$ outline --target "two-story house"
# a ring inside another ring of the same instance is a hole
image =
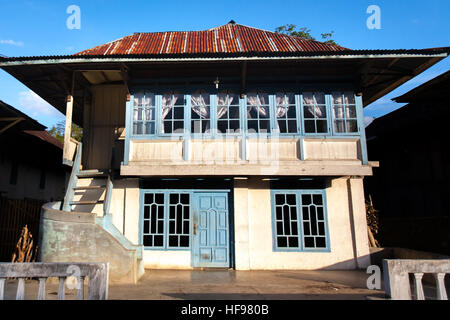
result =
[[[113,279],[136,280],[145,268],[233,268],[237,270],[276,269],[348,269],[365,267],[370,263],[362,179],[371,174],[376,163],[368,162],[363,119],[363,108],[447,56],[448,48],[416,50],[351,50],[338,46],[262,30],[231,23],[203,31],[138,33],[68,56],[22,57],[0,59],[0,66],[66,115],[66,139],[64,147],[64,162],[73,168],[64,203],[45,205],[42,224],[41,255],[42,261],[111,261]],[[71,121],[83,127],[83,144],[70,140]]]

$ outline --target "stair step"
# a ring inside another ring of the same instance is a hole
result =
[[[81,170],[77,175],[78,178],[89,178],[102,177],[106,177],[108,176],[108,172],[105,170],[97,170],[93,169],[95,170]]]
[[[100,204],[104,203],[104,200],[92,200],[88,201],[72,201],[71,200],[70,205],[91,205]]]
[[[106,185],[101,185],[97,186],[81,186],[73,188],[73,190],[92,190],[105,189],[106,187]]]

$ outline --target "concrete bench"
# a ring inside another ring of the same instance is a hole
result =
[[[411,300],[412,298],[410,286],[410,274],[414,275],[414,282],[415,296],[417,300],[425,300],[422,282],[422,278],[424,274],[433,274],[435,278],[437,295],[436,298],[439,300],[448,300],[444,280],[445,274],[450,273],[450,259],[435,260],[407,259],[383,259],[383,267],[385,290],[387,296],[394,300]]]
[[[65,300],[65,293],[66,279],[72,276],[77,279],[76,285],[77,293],[77,300],[84,300],[84,280],[88,277],[88,300],[106,300],[108,297],[108,285],[109,263],[0,263],[0,300],[4,299],[6,278],[18,278],[18,283],[16,295],[16,300],[23,300],[25,296],[25,278],[37,278],[39,282],[37,297],[38,300],[45,300],[46,296],[46,282],[48,278],[55,277],[59,278],[58,300]]]

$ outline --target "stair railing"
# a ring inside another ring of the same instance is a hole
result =
[[[82,145],[81,141],[77,143],[77,148],[73,165],[69,181],[67,186],[62,208],[63,211],[68,211],[68,212],[72,211],[71,205],[70,204],[73,199],[74,195],[74,187],[75,189],[77,183],[78,177],[77,177],[80,171],[81,165]]]
[[[115,159],[115,148],[113,147],[111,152],[110,167],[108,171],[108,176],[106,184],[105,195],[103,206],[103,211],[104,215],[108,214],[109,212],[112,194],[113,188],[113,175]]]

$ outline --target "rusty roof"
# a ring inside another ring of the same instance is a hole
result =
[[[283,53],[306,52],[332,52],[350,50],[340,46],[269,31],[246,26],[232,22],[209,30],[196,31],[155,32],[151,33],[136,33],[102,45],[77,53],[76,55],[98,56],[121,55],[156,55],[179,54],[212,54],[235,53]]]
[[[45,130],[24,130],[23,132],[29,135],[36,137],[45,142],[53,145],[61,149],[63,149],[63,145],[59,140],[54,137],[48,132]]]

